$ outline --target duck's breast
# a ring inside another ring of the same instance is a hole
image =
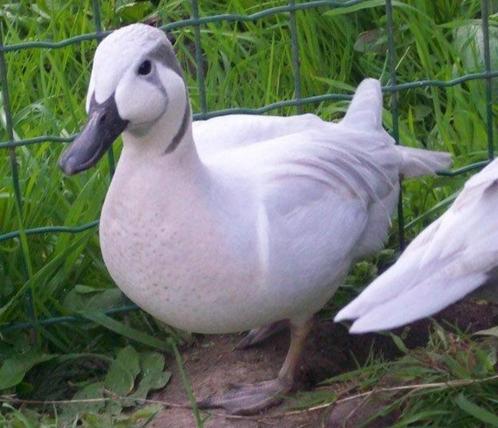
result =
[[[240,331],[285,318],[292,303],[275,295],[269,277],[261,243],[267,233],[250,186],[229,180],[223,184],[199,191],[183,186],[159,185],[157,180],[144,174],[129,173],[124,180],[118,168],[103,206],[100,225],[100,241],[104,261],[114,281],[130,299],[155,317],[173,326],[194,332],[217,333]]]

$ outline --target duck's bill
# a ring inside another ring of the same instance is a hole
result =
[[[128,122],[120,118],[113,95],[110,98],[101,104],[97,104],[93,98],[90,108],[88,121],[84,128],[67,149],[63,153],[59,161],[59,165],[66,175],[72,175],[85,170],[95,165],[127,126]]]

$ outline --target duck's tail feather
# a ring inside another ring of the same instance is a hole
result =
[[[399,173],[405,177],[414,177],[426,175],[432,175],[440,171],[447,169],[451,164],[451,155],[446,152],[439,152],[400,146],[395,146],[401,156],[402,160]]]
[[[354,320],[349,332],[356,334],[387,330],[399,327],[434,314],[460,299],[470,292],[476,289],[486,281],[486,273],[472,273],[456,278],[429,278],[407,290],[402,291],[397,295],[382,301],[382,296],[371,292],[361,295],[339,312],[335,318],[335,322],[350,319]],[[377,282],[379,286],[384,285],[380,276]]]
[[[349,106],[345,116],[340,123],[356,129],[368,131],[382,129],[382,93],[379,80],[367,78],[360,83]],[[401,157],[401,162],[400,173],[406,177],[414,177],[426,175],[432,175],[439,171],[447,169],[451,164],[451,157],[449,153],[443,152],[437,152],[399,146],[395,146]]]
[[[341,122],[354,128],[366,130],[373,129],[378,129],[382,127],[382,95],[380,83],[377,79],[368,78],[363,80],[357,88],[353,98],[344,117]]]

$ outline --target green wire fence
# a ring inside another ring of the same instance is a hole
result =
[[[299,50],[297,32],[296,14],[304,10],[318,8],[341,8],[354,6],[369,0],[324,0],[306,1],[298,3],[294,0],[290,0],[287,5],[269,8],[250,15],[230,14],[223,14],[211,16],[200,16],[198,0],[190,0],[192,11],[191,18],[170,23],[161,27],[165,32],[193,26],[194,34],[196,68],[201,111],[194,114],[194,119],[206,119],[217,116],[235,113],[262,114],[283,107],[294,106],[300,113],[304,105],[328,101],[351,99],[348,95],[328,93],[307,97],[301,97],[301,82]],[[295,97],[290,100],[281,101],[256,108],[232,108],[220,110],[209,110],[207,103],[202,48],[201,26],[222,21],[235,22],[254,21],[277,14],[287,14],[289,19],[289,30],[291,34],[291,54]],[[0,82],[2,91],[6,130],[8,141],[0,141],[0,150],[7,150],[10,161],[15,201],[19,222],[18,230],[0,234],[0,242],[18,238],[24,255],[24,268],[26,280],[29,276],[30,264],[26,256],[28,236],[52,233],[79,233],[98,226],[98,219],[84,225],[25,228],[22,220],[23,200],[15,148],[48,142],[63,143],[71,142],[75,136],[66,137],[47,135],[18,140],[14,138],[12,115],[9,96],[9,85],[7,79],[8,54],[24,49],[56,49],[90,40],[100,40],[111,32],[102,30],[99,0],[92,0],[92,4],[95,32],[81,35],[54,42],[48,41],[35,41],[4,45],[0,31]],[[493,70],[491,66],[489,32],[489,0],[481,0],[481,23],[483,39],[484,68],[482,72],[467,74],[452,80],[421,80],[401,84],[397,84],[392,0],[385,0],[387,40],[387,63],[390,80],[382,90],[391,97],[392,128],[391,134],[399,145],[398,93],[413,88],[434,87],[447,88],[472,80],[484,80],[486,84],[486,99],[487,161],[476,162],[455,170],[440,173],[446,176],[455,176],[481,167],[494,158],[493,137],[492,79],[498,76],[498,70]],[[28,322],[20,322],[0,327],[0,332],[33,328],[39,326],[84,320],[77,316],[62,316],[36,320],[32,300],[28,290],[27,303]],[[404,235],[405,227],[401,195],[398,207],[398,220],[400,247],[404,248]],[[105,314],[110,315],[135,309],[136,305],[131,304],[109,310]],[[116,166],[112,149],[107,153],[111,176]]]

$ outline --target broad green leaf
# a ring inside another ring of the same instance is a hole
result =
[[[64,300],[64,307],[73,312],[84,311],[103,311],[126,304],[126,300],[122,292],[118,288],[102,289],[97,289],[85,286],[77,286],[69,292]],[[83,292],[81,287],[84,287]]]
[[[36,365],[47,361],[57,357],[57,355],[43,354],[36,351],[33,351],[26,354],[18,355],[7,359],[2,365],[0,369],[0,390],[9,388],[17,385],[23,380],[27,372]]]
[[[471,401],[466,398],[462,392],[455,400],[455,402],[460,409],[482,422],[490,426],[494,427],[498,427],[498,417],[496,414],[489,411],[477,405]]]
[[[157,413],[162,410],[162,406],[157,404],[151,405],[142,407],[137,410],[128,416],[124,417],[120,420],[115,422],[115,428],[126,428],[130,427],[130,424],[134,424],[132,426],[146,427],[150,421],[154,418]]]
[[[73,403],[64,405],[63,410],[64,419],[69,420],[74,419],[78,415],[85,413],[97,413],[105,408],[106,402],[104,399],[104,384],[101,382],[96,382],[87,385],[75,394],[72,399]]]
[[[80,284],[76,284],[73,290],[79,294],[88,294],[93,293],[100,292],[103,290],[100,288],[96,288],[91,286]]]
[[[168,371],[164,371],[165,362],[164,360],[164,356],[155,352],[148,353],[143,353],[140,355],[141,359],[141,364],[142,378],[136,390],[130,397],[136,398],[138,400],[143,400],[151,390],[159,389],[165,386],[171,378],[171,373]],[[130,406],[136,404],[130,400],[130,402],[123,403],[125,406],[128,405]]]
[[[106,412],[104,413],[100,412],[99,414],[91,413],[85,413],[81,415],[82,426],[86,428],[103,428],[116,427],[112,420],[114,419],[112,414]],[[130,426],[128,424],[127,428]]]
[[[119,396],[126,396],[133,390],[136,376],[140,373],[139,355],[135,349],[131,346],[128,346],[119,351],[116,358],[112,363],[106,376],[104,382],[105,387],[113,393]]]
[[[104,311],[109,309],[118,307],[124,305],[127,301],[124,295],[119,288],[115,287],[113,288],[104,290],[101,292],[90,297],[86,304],[86,310],[100,311]]]

